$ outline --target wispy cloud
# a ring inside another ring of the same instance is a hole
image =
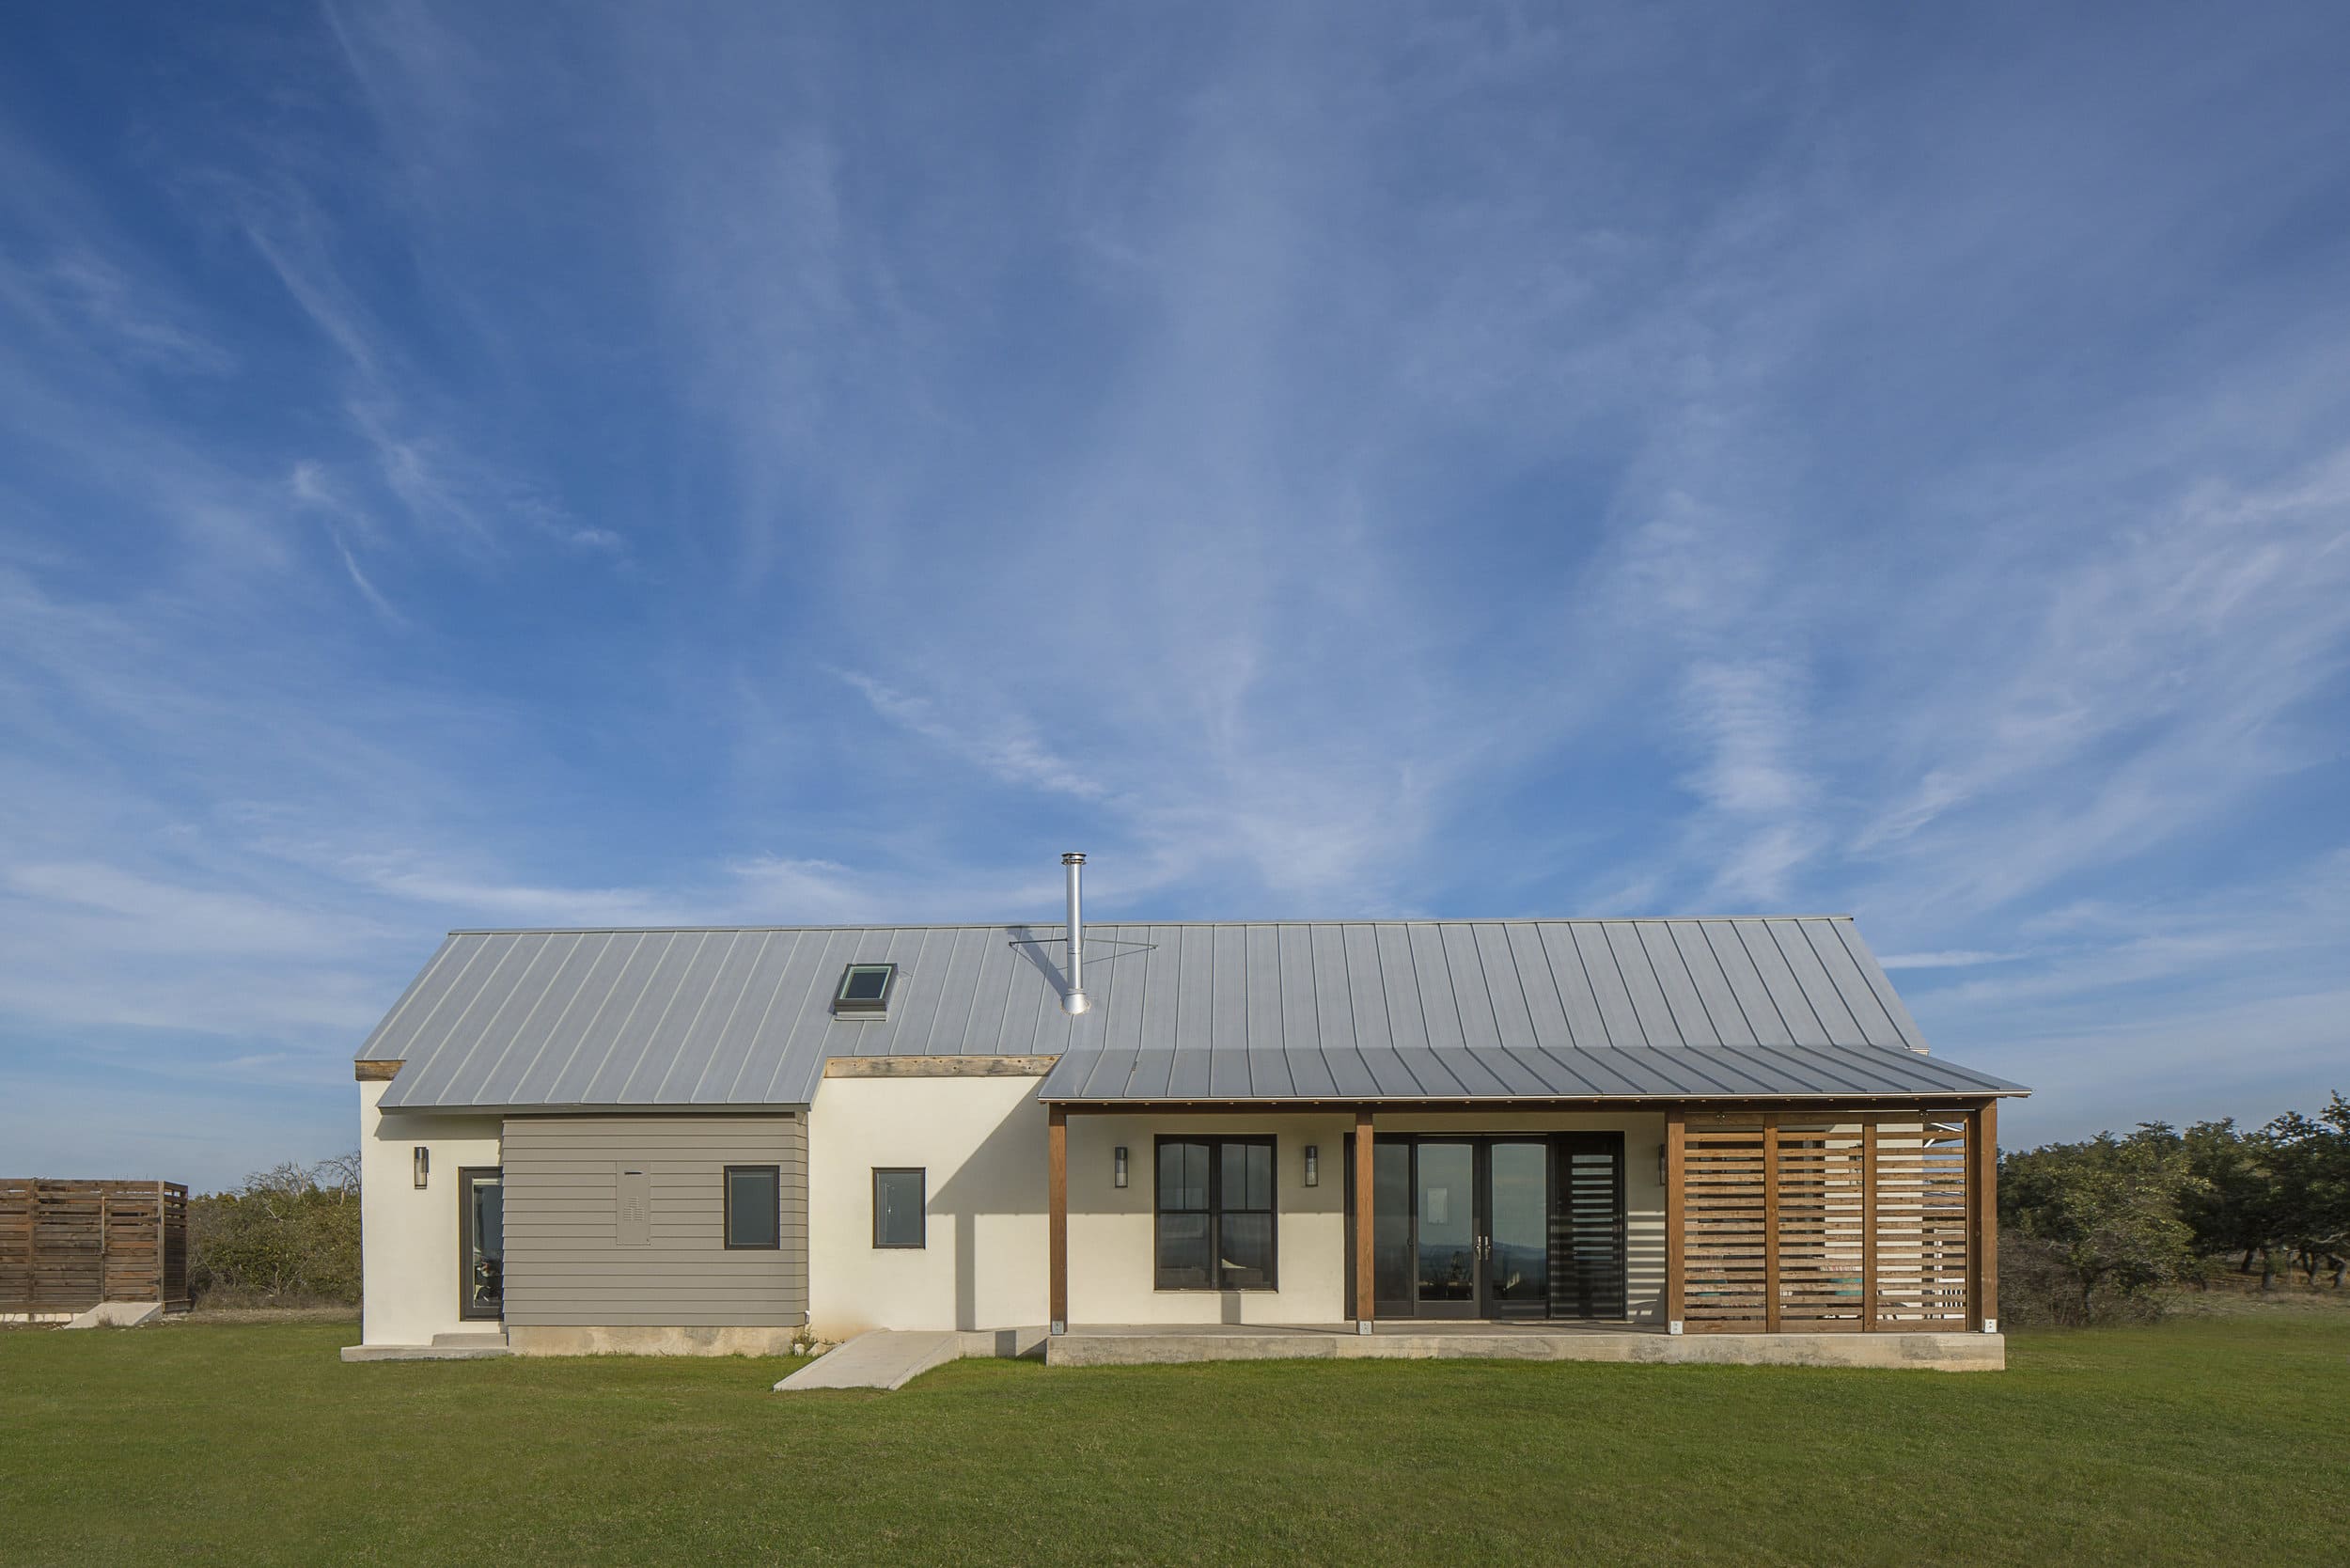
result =
[[[0,75],[0,1065],[133,1146],[141,1074],[192,1095],[215,1073],[251,1090],[204,1112],[265,1138],[346,1124],[335,1063],[446,925],[1049,916],[1056,850],[1089,849],[1105,913],[1174,916],[1849,908],[1885,948],[1936,1048],[2053,1089],[2011,1123],[2065,1130],[2233,1089],[2250,1030],[2280,1031],[2259,1094],[2307,1091],[2348,930],[2311,875],[2337,863],[2350,596],[2350,337],[2333,297],[2343,237],[2324,176],[2350,126],[2326,8],[2288,8],[2218,47],[2178,17],[2048,24],[2026,47],[1972,13],[1926,54],[1875,18],[1489,9],[1190,8],[1140,22],[1079,10],[974,27],[947,13],[876,35],[838,8],[675,15],[588,8],[556,30],[522,8],[403,0],[242,35],[227,24],[57,42],[73,13],[44,15]],[[69,104],[56,53],[108,60],[141,99]]]

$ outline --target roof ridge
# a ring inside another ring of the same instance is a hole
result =
[[[1853,914],[1815,912],[1662,916],[1454,916],[1193,919],[1122,917],[1089,920],[1087,926],[1208,928],[1214,927],[1600,924],[1658,924],[1765,920],[1855,920]],[[669,925],[595,927],[558,926],[497,928],[452,928],[445,933],[450,936],[807,931],[811,932],[995,930],[1063,925],[1060,919],[1025,919],[1021,920]]]

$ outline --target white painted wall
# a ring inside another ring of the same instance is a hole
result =
[[[808,1115],[809,1324],[818,1338],[838,1341],[866,1329],[980,1329],[1042,1325],[1046,1312],[1046,1119],[1034,1097],[1039,1077],[825,1078]],[[877,1249],[872,1245],[871,1171],[882,1167],[918,1167],[927,1171],[927,1245],[920,1250]]]
[[[457,1116],[378,1108],[388,1082],[359,1083],[362,1170],[363,1341],[370,1346],[428,1344],[435,1334],[494,1330],[496,1325],[459,1316],[460,1167],[500,1165],[500,1120],[494,1116]],[[419,1143],[431,1150],[429,1186],[414,1186],[412,1151]]]
[[[1069,1117],[1070,1321],[1081,1324],[1273,1324],[1341,1322],[1348,1258],[1344,1241],[1344,1142],[1354,1126],[1352,1115],[1117,1116],[1086,1113]],[[1268,1135],[1276,1137],[1277,1291],[1161,1291],[1154,1288],[1154,1139],[1159,1134],[1190,1136]],[[1114,1187],[1114,1149],[1121,1144],[1130,1150],[1130,1186]],[[1310,1144],[1320,1151],[1320,1185],[1304,1186],[1304,1149]]]

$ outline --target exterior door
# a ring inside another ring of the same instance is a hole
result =
[[[1543,1318],[1550,1312],[1550,1144],[1545,1137],[1521,1138],[1496,1137],[1480,1142],[1481,1230],[1480,1315],[1495,1319]]]
[[[461,1211],[460,1242],[460,1316],[468,1319],[497,1319],[503,1316],[503,1213],[502,1170],[497,1168],[463,1168],[457,1172]]]
[[[1552,1310],[1551,1230],[1553,1182],[1550,1141],[1545,1136],[1437,1137],[1401,1135],[1375,1141],[1373,1255],[1376,1313],[1381,1318],[1463,1319],[1543,1318]]]
[[[1479,1187],[1480,1145],[1476,1139],[1418,1138],[1415,1187],[1417,1316],[1428,1318],[1475,1318],[1482,1315],[1480,1282],[1486,1246]]]

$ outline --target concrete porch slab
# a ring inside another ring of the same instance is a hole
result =
[[[1996,1371],[2004,1369],[2004,1341],[2000,1335],[1958,1333],[1709,1334],[1671,1336],[1652,1328],[1559,1327],[1488,1324],[1381,1325],[1373,1335],[1359,1335],[1352,1325],[1262,1326],[1075,1325],[1046,1341],[1045,1359],[1049,1366],[1139,1365],[1256,1359],[1473,1358],[1558,1361],[1574,1360],[1676,1364],[1831,1366],[1951,1371]]]
[[[59,1326],[68,1329],[84,1329],[97,1327],[134,1327],[143,1325],[162,1316],[164,1309],[160,1302],[104,1301],[72,1317]]]

